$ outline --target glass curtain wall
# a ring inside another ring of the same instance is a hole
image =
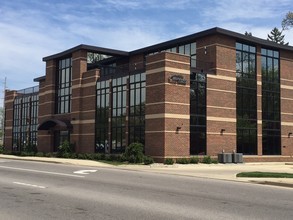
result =
[[[120,153],[124,151],[127,143],[126,139],[128,138],[128,143],[139,142],[144,144],[145,118],[145,73],[141,73],[133,75],[127,76],[112,79],[110,84],[110,80],[105,80],[97,82],[97,98],[96,121],[96,144],[95,148],[96,152],[108,152],[105,147],[109,147],[110,153]],[[128,102],[129,106],[129,110],[128,115],[126,109]],[[128,124],[126,120],[127,116],[128,116]],[[128,130],[128,135],[127,137],[126,130]],[[129,90],[126,90],[128,86]]]
[[[140,73],[142,74],[131,75],[130,78],[130,91],[129,98],[130,102],[129,107],[130,107],[129,112],[129,143],[138,142],[144,144],[145,142],[145,99],[146,95],[145,90],[145,82],[146,78],[145,73]]]
[[[37,137],[38,115],[38,103],[39,99],[38,94],[30,94],[32,95],[27,95],[16,97],[14,101],[13,124],[13,151],[22,151],[29,147],[36,146],[37,144]]]
[[[98,152],[105,152],[105,148],[109,145],[108,141],[109,123],[109,109],[110,99],[109,95],[110,87],[109,80],[105,80],[107,81],[103,81],[97,82],[96,101],[97,106],[96,109],[96,142],[95,151]]]
[[[206,154],[206,73],[200,72],[196,72],[191,74],[190,81],[190,154],[195,155],[197,154],[202,155]]]
[[[59,114],[69,113],[71,110],[71,93],[72,69],[72,59],[70,58],[66,58],[68,59],[59,60],[57,74],[57,84],[56,82],[57,88],[57,98],[56,96],[57,102],[56,109],[56,113]]]
[[[236,80],[237,78],[236,87],[237,94],[236,92],[237,124],[237,152],[250,155],[257,155],[257,91],[256,68],[256,48],[253,46],[240,43],[236,43]]]
[[[124,151],[124,150],[126,146],[126,112],[127,82],[127,77],[121,77],[112,80],[112,103],[111,134],[112,138],[111,148],[111,152],[113,153],[120,152]]]
[[[263,155],[281,155],[281,134],[280,111],[280,82],[279,59],[279,53],[280,52],[262,48],[261,50],[262,60],[262,135]]]

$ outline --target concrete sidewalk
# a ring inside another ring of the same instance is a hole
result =
[[[22,157],[10,155],[1,155],[0,153],[0,158],[6,159],[34,161],[54,163],[58,163],[75,165],[97,167],[110,167],[118,169],[123,169],[157,173],[177,175],[196,177],[234,181],[246,182],[263,184],[280,186],[284,186],[293,188],[293,178],[237,178],[235,174],[242,172],[250,172],[254,171],[267,172],[272,172],[293,173],[293,163],[288,163],[282,162],[276,163],[276,162],[235,164],[189,164],[183,165],[179,164],[169,165],[160,164],[144,165],[122,165],[116,166],[100,162],[87,160],[70,159],[58,158],[36,157]]]
[[[178,164],[172,165],[154,164],[150,166],[132,165],[123,165],[119,166],[128,169],[138,170],[142,171],[160,173],[197,177],[234,181],[256,183],[269,185],[284,186],[293,188],[293,178],[250,178],[236,177],[237,174],[241,172],[255,172],[253,171],[266,172],[293,173],[293,163],[256,163],[234,164],[190,164],[184,165]]]

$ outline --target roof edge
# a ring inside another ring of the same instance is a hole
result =
[[[109,55],[116,56],[120,56],[120,57],[129,55],[129,53],[125,51],[112,49],[100,47],[93,46],[82,44],[79,45],[74,47],[56,54],[51,55],[43,58],[43,61],[46,61],[63,57],[67,56],[71,54],[76,51],[81,50],[87,50],[93,52],[100,52]]]
[[[46,78],[45,74],[44,76],[41,76],[33,79],[34,82],[38,82],[42,81],[46,79]]]
[[[173,45],[191,41],[194,39],[203,37],[208,36],[214,34],[221,34],[235,38],[238,40],[240,40],[262,45],[272,48],[282,49],[284,50],[293,51],[293,46],[283,45],[264,39],[253,36],[249,36],[236,32],[217,27],[215,27],[203,31],[188,35],[174,39],[160,43],[149,46],[135,50],[131,51],[129,55],[133,55],[141,53],[145,53],[154,52],[159,49],[162,48],[167,48]]]

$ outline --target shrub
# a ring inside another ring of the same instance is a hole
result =
[[[121,155],[119,154],[111,154],[110,157],[111,161],[121,161]]]
[[[21,153],[20,151],[20,156],[35,156],[35,152],[22,151]]]
[[[101,154],[99,153],[95,153],[93,156],[94,160],[98,160],[96,161],[101,160]]]
[[[143,145],[140,143],[133,143],[126,147],[125,152],[124,154],[123,154],[126,159],[127,160],[131,163],[142,163],[143,161],[144,156],[143,151]]]
[[[111,155],[107,154],[106,154],[104,158],[104,160],[109,161],[111,161],[112,160]]]
[[[86,153],[87,154],[83,154],[85,155],[85,159],[92,160],[94,160],[94,154]]]
[[[180,158],[176,160],[176,163],[181,164],[189,164],[190,162],[191,161],[187,158]]]
[[[34,155],[37,157],[44,157],[46,155],[42,152],[38,152]]]
[[[197,157],[191,157],[190,159],[190,163],[193,164],[198,164],[199,162],[199,158]]]
[[[21,152],[19,151],[13,151],[12,150],[11,155],[20,156],[21,154]]]
[[[127,160],[127,159],[123,153],[121,156],[120,154],[120,162],[126,162]]]
[[[72,159],[76,159],[77,158],[77,154],[75,153],[71,153],[70,158]]]
[[[4,149],[5,150],[3,145],[0,145],[0,154],[4,153]]]
[[[30,143],[26,145],[24,151],[27,152],[32,153],[30,152],[37,153],[38,149],[37,151],[37,148],[35,144],[30,144]]]
[[[144,165],[149,165],[154,163],[154,162],[153,158],[149,157],[150,156],[145,156],[143,160]]]
[[[212,162],[212,160],[210,156],[206,156],[202,159],[202,163],[209,164],[213,163]]]
[[[78,153],[77,156],[78,159],[86,159],[86,155],[82,153]]]
[[[100,160],[105,160],[105,154],[104,153],[100,155]]]
[[[136,157],[134,155],[130,155],[127,160],[128,160],[129,163],[137,163]]]
[[[61,154],[66,153],[70,153],[74,152],[74,147],[73,145],[68,142],[70,141],[65,140],[58,148],[58,149]]]
[[[174,160],[171,158],[166,158],[164,162],[164,164],[169,165],[173,165],[174,164]]]
[[[67,152],[64,153],[60,156],[63,158],[71,158],[72,154]]]
[[[44,156],[47,157],[51,157],[51,153],[44,153]]]
[[[212,163],[214,164],[218,164],[218,160],[216,159],[212,159]]]

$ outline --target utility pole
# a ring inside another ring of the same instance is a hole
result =
[[[5,133],[4,135],[5,130],[4,125],[5,127],[5,93],[7,80],[6,77],[5,77],[3,85],[3,101],[2,110],[1,114],[2,114],[1,120],[2,118],[1,123],[2,135],[1,139],[2,137],[2,142],[4,146],[4,141]]]

